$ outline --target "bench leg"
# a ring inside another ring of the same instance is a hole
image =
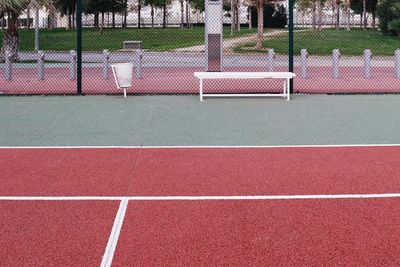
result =
[[[200,101],[203,101],[203,80],[204,79],[200,78]]]
[[[287,79],[286,84],[286,89],[287,97],[287,101],[290,101],[290,79]]]

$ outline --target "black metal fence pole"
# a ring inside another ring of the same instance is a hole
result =
[[[77,0],[76,15],[76,26],[77,30],[76,31],[77,35],[76,39],[77,59],[77,93],[78,95],[82,95],[82,0]]]
[[[289,7],[288,5],[289,13],[289,20],[288,24],[289,32],[289,45],[288,49],[289,57],[289,72],[294,72],[294,32],[293,18],[294,0],[289,0]],[[292,93],[294,92],[293,83],[293,78],[292,80],[291,78],[289,87],[290,89],[290,93]]]

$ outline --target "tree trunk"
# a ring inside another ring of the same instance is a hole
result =
[[[105,19],[104,12],[101,13],[101,19],[100,32],[102,35],[104,26]]]
[[[318,31],[320,31],[322,27],[323,10],[323,4],[322,0],[318,0]]]
[[[164,0],[163,3],[163,28],[166,28],[166,11],[167,13],[166,8],[166,0]]]
[[[251,11],[251,7],[248,7],[248,22],[249,30],[252,30],[252,20]]]
[[[30,20],[30,9],[28,6],[27,13],[27,29],[30,30],[30,25],[31,27]]]
[[[346,26],[348,31],[350,31],[351,17],[350,5],[350,4],[349,0],[347,0],[346,3],[346,7],[347,19]]]
[[[340,0],[337,0],[336,3],[337,12],[336,15],[336,29],[339,29],[340,27]]]
[[[18,60],[19,38],[18,28],[18,24],[19,14],[15,13],[8,13],[8,28],[3,37],[3,42],[2,47],[0,53],[0,62],[4,62],[5,56],[6,51],[11,51],[12,55],[11,59],[13,62]]]
[[[151,27],[154,28],[154,5],[151,5]]]
[[[235,18],[233,12],[234,8],[233,7],[233,1],[235,0],[230,0],[230,7],[231,11],[230,9],[231,23],[231,36],[233,35],[234,29],[234,24],[235,24],[234,20]]]
[[[114,29],[116,27],[115,18],[115,13],[113,10],[112,15],[112,28]]]
[[[99,12],[97,11],[95,11],[94,16],[94,28],[97,29],[99,28]]]
[[[66,10],[67,24],[67,30],[71,29],[71,17],[70,10],[68,9]]]
[[[190,15],[189,0],[186,0],[186,27],[189,28],[190,26],[189,27],[190,23]]]
[[[363,0],[363,30],[366,30],[367,26],[366,11],[366,0]]]
[[[258,27],[257,38],[256,49],[261,49],[263,46],[263,20],[264,0],[257,0],[257,4],[258,22]]]
[[[317,0],[315,0],[314,2],[313,0],[312,7],[312,29],[315,30],[316,30],[316,10]]]
[[[138,9],[138,29],[142,28],[141,27],[141,4],[139,0]]]
[[[235,18],[236,26],[235,24],[236,31],[240,31],[240,21],[239,10],[240,4],[239,0],[235,0],[234,11],[235,9],[234,15],[235,13]]]
[[[123,19],[122,28],[126,28],[127,26],[127,8],[128,8],[127,4],[127,0],[124,0],[124,3],[126,7],[123,12]]]
[[[184,25],[184,4],[183,0],[180,0],[181,15],[181,19],[180,28],[183,29]]]
[[[376,15],[374,11],[372,14],[372,25],[373,29],[376,29]]]
[[[40,48],[40,41],[39,20],[39,9],[37,6],[35,9],[35,21],[34,25],[35,29],[35,42],[34,40],[35,51],[38,51]]]

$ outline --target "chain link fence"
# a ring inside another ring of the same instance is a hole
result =
[[[104,9],[98,10],[83,5],[82,54],[82,69],[78,69],[77,34],[76,27],[75,0],[71,0],[72,5],[63,6],[51,1],[53,6],[23,6],[18,12],[19,16],[16,21],[10,9],[0,10],[1,41],[0,62],[0,93],[4,95],[33,94],[47,95],[60,94],[77,94],[78,73],[82,72],[82,94],[121,94],[121,90],[117,89],[110,66],[119,62],[133,62],[133,87],[127,93],[136,94],[197,94],[199,90],[198,82],[192,73],[206,70],[204,15],[204,6],[194,1],[164,1],[160,7],[150,1],[104,0]],[[293,63],[295,75],[293,93],[400,93],[400,41],[398,32],[383,28],[385,17],[379,15],[379,6],[394,0],[385,0],[379,5],[362,7],[343,1],[296,1],[293,18],[294,29],[288,27],[288,2],[265,2],[263,6],[264,21],[258,20],[259,10],[257,3],[232,0],[224,4],[223,48],[222,71],[287,71],[290,63],[288,31],[293,30]],[[208,93],[248,93],[281,92],[281,82],[268,80],[264,81],[233,80],[221,82],[208,81],[204,84]],[[106,2],[115,3],[106,9]],[[263,30],[260,35],[261,22]]]

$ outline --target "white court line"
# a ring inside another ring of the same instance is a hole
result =
[[[318,199],[360,199],[383,198],[400,198],[400,193],[383,193],[381,194],[330,194],[308,195],[264,195],[242,196],[238,195],[234,196],[165,196],[132,196],[120,197],[94,196],[96,197],[88,196],[46,196],[41,197],[39,196],[0,196],[0,201],[89,201],[97,200],[100,201],[121,200],[134,201],[195,201],[214,200],[218,201],[231,200],[295,200]]]
[[[116,200],[120,201],[125,197],[113,196],[0,196],[0,201],[84,201],[82,200],[89,201],[105,201]]]
[[[123,223],[128,204],[128,199],[124,197],[120,204],[117,214],[114,221],[113,227],[111,231],[104,255],[103,256],[101,264],[101,267],[107,267],[111,266],[114,255],[118,241],[120,233]]]
[[[135,148],[152,149],[168,149],[203,148],[264,148],[324,148],[347,147],[396,147],[400,146],[400,144],[331,144],[329,145],[264,145],[256,146],[258,145],[240,146],[234,146],[236,145],[228,146],[221,146],[217,145],[213,146],[154,146],[0,146],[0,149],[131,149]]]

